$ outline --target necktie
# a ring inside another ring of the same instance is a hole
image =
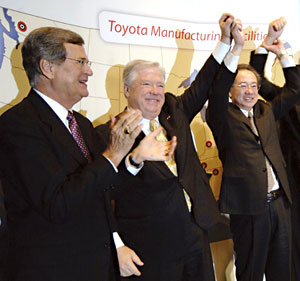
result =
[[[165,161],[165,163],[175,176],[178,176],[177,170],[177,166],[175,161],[174,154],[173,154],[170,160]],[[159,141],[168,141],[167,139],[165,130],[163,128],[162,132],[155,138]],[[189,211],[190,213],[191,211],[191,201],[189,196],[185,190],[184,188],[183,190],[185,198]],[[150,131],[152,132],[158,128],[157,120],[153,119],[151,120],[150,121]]]
[[[73,137],[83,153],[86,159],[90,162],[91,162],[91,157],[86,144],[83,137],[78,124],[75,118],[75,117],[71,111],[69,111],[67,117],[67,119],[69,123],[69,127]]]
[[[271,165],[267,157],[265,157],[267,173],[268,188],[268,192],[271,191],[271,190],[274,185],[275,184],[274,179],[272,175],[271,169]],[[257,136],[259,137],[259,135],[256,126],[254,122],[253,114],[250,112],[248,112],[248,117],[250,121],[250,125],[253,133]]]

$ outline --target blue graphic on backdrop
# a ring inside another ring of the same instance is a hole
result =
[[[1,69],[3,61],[5,51],[4,40],[4,33],[12,39],[16,41],[17,45],[19,44],[19,37],[17,31],[15,27],[15,23],[16,22],[12,21],[12,17],[7,14],[7,8],[3,8],[3,12],[4,16],[7,21],[9,25],[9,31],[5,28],[1,22],[1,18],[0,21],[0,69]]]
[[[190,77],[189,77],[182,82],[179,86],[178,88],[184,87],[183,88],[185,89],[189,87],[195,79],[198,73],[198,70],[195,69],[193,73],[191,73]]]

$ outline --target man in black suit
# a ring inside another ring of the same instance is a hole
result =
[[[286,84],[281,93],[277,98],[268,103],[258,99],[258,92],[260,85],[260,77],[250,65],[239,65],[236,76],[232,73],[221,75],[215,81],[210,93],[207,114],[207,121],[213,133],[224,169],[222,180],[220,199],[221,212],[230,214],[230,223],[236,256],[236,275],[238,281],[262,281],[264,273],[267,280],[277,281],[290,280],[290,256],[291,252],[290,209],[292,201],[286,171],[286,165],[280,148],[275,121],[285,115],[297,101],[300,95],[300,82],[298,78],[298,72],[292,59],[286,55],[283,43],[279,39],[276,44],[270,45],[265,44],[264,47],[275,53],[283,65],[288,66],[283,68],[286,80]],[[233,33],[233,39],[243,42],[243,33]],[[228,91],[232,101],[228,104]]]
[[[286,115],[278,121],[279,129],[279,136],[281,147],[287,166],[287,171],[293,202],[291,211],[292,217],[292,263],[293,269],[292,280],[300,280],[300,230],[300,162],[300,100],[299,100]],[[283,88],[271,83],[264,75],[264,69],[268,54],[263,48],[259,48],[255,51],[251,52],[251,56],[250,63],[262,77],[260,95],[267,100],[270,101],[280,94]],[[275,30],[284,30],[278,26],[285,25],[285,18],[280,18],[270,23],[268,35],[265,40],[270,45],[277,39],[278,35]],[[300,65],[297,65],[298,71],[300,70]],[[298,79],[300,79],[300,71],[299,73]]]
[[[137,137],[135,145],[125,160],[119,167],[134,175],[134,184],[130,185],[124,182],[122,187],[125,192],[121,200],[116,199],[115,208],[119,232],[126,246],[120,247],[117,254],[127,252],[128,259],[119,259],[121,269],[128,272],[127,276],[131,275],[134,270],[138,270],[142,273],[136,280],[150,281],[176,280],[181,281],[215,281],[212,260],[206,231],[219,220],[219,212],[209,184],[208,179],[196,153],[190,128],[190,123],[206,102],[208,95],[208,91],[216,75],[226,68],[222,62],[230,47],[230,26],[233,20],[233,16],[229,14],[223,14],[219,21],[222,33],[222,37],[215,50],[203,66],[192,85],[180,97],[164,91],[165,72],[157,63],[140,60],[133,61],[126,65],[123,74],[124,92],[127,99],[129,110],[136,109],[141,110],[143,117],[143,132]],[[154,161],[150,158],[140,157],[140,150],[143,146],[136,147],[152,129],[152,122],[156,123],[162,131],[161,140],[177,138],[177,145],[174,158],[166,163]],[[137,256],[143,261],[144,265],[137,268],[135,262]],[[102,125],[95,130],[102,134],[107,128]],[[135,280],[134,275],[123,280]]]
[[[101,152],[101,146],[90,121],[72,109],[73,105],[88,95],[87,82],[92,73],[88,59],[83,46],[84,42],[81,36],[71,31],[58,28],[45,27],[34,30],[26,38],[22,46],[23,65],[32,87],[27,97],[0,117],[0,169],[7,213],[7,223],[9,231],[10,249],[9,263],[10,273],[9,281],[94,281],[113,280],[112,262],[111,233],[114,229],[110,202],[115,183],[118,182],[117,166],[130,149],[141,130],[139,123],[141,119],[141,113],[137,111],[126,111],[110,121],[109,136],[105,151]],[[123,131],[129,125],[131,129],[131,134],[127,134]]]
[[[4,199],[1,181],[0,182],[0,281],[6,281],[7,279],[7,270],[8,250],[8,234],[6,222],[6,212],[4,204]]]

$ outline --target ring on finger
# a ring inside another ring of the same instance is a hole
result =
[[[129,126],[126,126],[124,130],[124,134],[129,135],[131,133],[129,129]]]

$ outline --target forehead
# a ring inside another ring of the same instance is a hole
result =
[[[152,68],[144,68],[137,71],[137,78],[143,80],[159,80],[163,82],[164,78],[163,79],[163,75],[159,69],[154,67],[150,67]]]
[[[80,45],[69,43],[64,43],[64,48],[65,46],[67,56],[71,56],[75,58],[86,58],[87,56],[84,47]]]
[[[239,70],[236,77],[235,82],[237,83],[246,82],[250,83],[251,82],[257,82],[257,79],[255,75],[252,71],[245,69],[241,69],[243,70]]]

